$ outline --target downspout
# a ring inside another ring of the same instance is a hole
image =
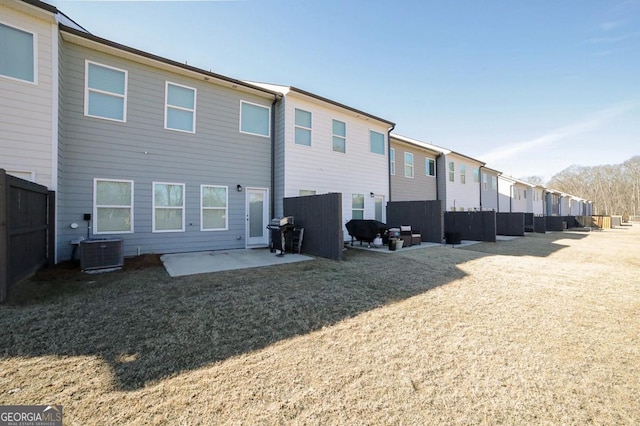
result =
[[[392,190],[391,165],[390,151],[391,149],[391,133],[395,128],[396,124],[392,124],[392,125],[388,130],[387,138],[388,142],[387,156],[388,164],[388,198],[387,202],[392,201]],[[386,222],[386,210],[383,217]]]
[[[271,180],[270,203],[270,209],[271,217],[275,217],[275,160],[276,132],[275,127],[276,105],[278,101],[282,99],[282,95],[276,95],[272,103],[271,108],[272,113],[271,114],[271,166],[270,175]]]
[[[436,170],[436,200],[440,200],[439,191],[439,185],[440,179],[439,181],[440,168],[438,165],[438,161],[439,159],[442,155],[442,153],[440,153],[436,156],[435,160]]]
[[[482,170],[484,167],[485,166],[480,166],[479,169],[479,193],[480,211],[483,211],[482,196],[483,189],[482,186]]]

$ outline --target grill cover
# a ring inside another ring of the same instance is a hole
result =
[[[348,232],[351,237],[364,242],[372,243],[379,233],[382,237],[388,228],[386,224],[375,220],[357,219],[352,219],[345,224]]]

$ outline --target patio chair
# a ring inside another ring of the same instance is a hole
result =
[[[403,246],[408,247],[414,245],[421,245],[421,234],[419,230],[412,230],[412,228],[409,224],[405,226],[400,226],[400,237],[403,241]]]

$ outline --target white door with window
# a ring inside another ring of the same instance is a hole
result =
[[[268,246],[269,242],[269,231],[266,227],[269,223],[269,197],[268,189],[262,188],[246,188],[246,204],[247,220],[246,239],[248,247],[259,247]]]

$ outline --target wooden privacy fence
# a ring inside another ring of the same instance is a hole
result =
[[[11,286],[48,263],[53,263],[54,253],[55,193],[43,186],[8,175],[4,169],[0,169],[0,303],[7,301]]]
[[[302,252],[327,258],[339,260],[343,257],[344,238],[342,226],[342,194],[338,193],[329,193],[331,194],[285,198],[283,204],[285,216],[293,216],[295,226],[304,228],[304,235],[302,247]]]
[[[525,213],[496,213],[496,231],[497,235],[514,236],[525,236]],[[533,217],[531,217],[531,221],[533,222]]]
[[[430,201],[397,201],[387,203],[386,211],[387,215],[387,224],[391,227],[399,227],[402,225],[410,225],[412,229],[420,231],[423,242],[432,242],[441,243],[444,233],[444,228],[442,206],[442,201],[438,200]]]
[[[477,211],[475,212],[445,212],[444,217],[445,234],[450,233],[454,233],[459,235],[460,239],[466,240],[492,242],[496,242],[496,213],[493,211]]]

